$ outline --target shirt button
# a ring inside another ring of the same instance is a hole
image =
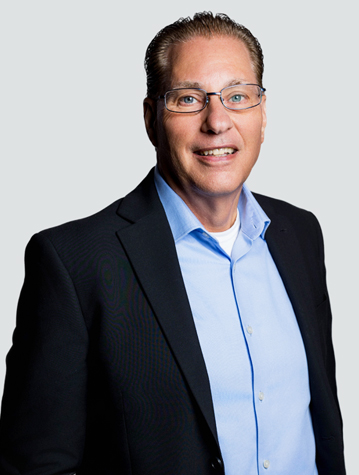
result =
[[[264,393],[263,392],[259,392],[259,400],[262,401],[263,401],[264,397]]]
[[[247,332],[250,334],[254,333],[253,332],[253,328],[251,326],[247,326]]]
[[[265,469],[268,469],[270,465],[270,464],[269,460],[264,460],[263,465]]]
[[[216,470],[221,470],[223,467],[223,463],[221,459],[217,457],[214,457],[211,463],[211,467]]]

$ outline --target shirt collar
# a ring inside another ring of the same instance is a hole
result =
[[[264,239],[266,231],[271,221],[259,204],[244,182],[238,204],[238,208],[241,221],[241,231],[252,240],[256,240],[259,236]]]
[[[175,242],[179,240],[196,229],[206,231],[201,223],[192,212],[185,203],[165,181],[160,174],[156,165],[154,176],[155,185],[161,202],[164,208]],[[242,232],[246,234],[252,241],[260,236],[264,240],[265,233],[270,223],[270,220],[260,206],[246,185],[244,183],[240,197],[238,207]]]

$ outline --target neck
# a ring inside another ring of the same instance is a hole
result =
[[[241,188],[232,194],[218,196],[202,194],[189,194],[185,193],[181,190],[172,188],[183,200],[207,231],[212,232],[220,232],[229,229],[234,223],[236,219],[238,202],[242,186]]]

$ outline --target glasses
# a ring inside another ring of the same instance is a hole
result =
[[[243,110],[252,108],[258,106],[262,101],[262,96],[267,90],[255,84],[240,84],[223,88],[220,92],[208,92],[199,88],[179,88],[171,90],[158,97],[158,99],[164,99],[166,109],[172,112],[179,113],[189,113],[198,112],[204,109],[207,105],[209,101],[209,96],[219,96],[224,107],[230,110]]]

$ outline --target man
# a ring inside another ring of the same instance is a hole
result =
[[[326,286],[321,231],[313,215],[283,202],[250,193],[244,184],[258,157],[266,125],[266,96],[262,83],[263,59],[260,45],[249,31],[226,17],[203,13],[177,22],[161,31],[150,44],[146,56],[148,93],[143,105],[147,132],[157,152],[157,167],[132,193],[92,217],[47,230],[33,237],[27,248],[25,281],[19,303],[17,325],[9,356],[0,430],[0,474],[109,474],[164,475],[215,474],[344,475],[342,426],[336,391],[334,359],[331,337],[331,316]]]

